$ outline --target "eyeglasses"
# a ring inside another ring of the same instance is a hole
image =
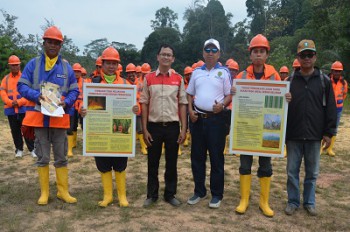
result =
[[[315,53],[305,53],[307,54],[302,53],[298,55],[301,59],[310,58],[310,59],[314,57],[315,55]]]
[[[162,57],[166,58],[170,58],[174,55],[166,53],[160,53],[162,54],[158,54]]]
[[[216,48],[205,48],[204,51],[209,54],[211,51],[214,55],[215,54],[220,50]]]

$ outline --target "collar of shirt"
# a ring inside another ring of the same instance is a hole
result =
[[[156,71],[156,76],[161,75],[163,75],[158,68]],[[170,69],[169,69],[167,73],[169,77],[170,77],[172,73]]]
[[[215,63],[217,64],[211,69],[215,69],[220,67],[220,64],[219,63]],[[202,70],[206,70],[207,68],[206,64],[205,64],[202,66],[201,67]],[[208,71],[210,71],[209,69]]]

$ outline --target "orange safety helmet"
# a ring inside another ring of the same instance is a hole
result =
[[[228,64],[228,68],[231,69],[239,70],[239,66],[237,62],[233,60],[233,61]]]
[[[145,74],[149,73],[150,71],[151,73],[151,67],[148,63],[144,63],[141,67],[141,72]]]
[[[200,60],[197,62],[197,67],[200,67],[204,65],[205,64],[204,61]]]
[[[257,35],[251,39],[248,50],[250,51],[254,48],[259,47],[263,47],[267,49],[267,51],[270,51],[270,46],[268,41],[266,37],[261,34],[259,34]]]
[[[228,66],[229,66],[230,63],[234,61],[234,59],[230,58],[226,61],[225,65]]]
[[[289,73],[289,70],[287,66],[282,66],[279,71],[281,73]]]
[[[122,72],[123,71],[123,67],[119,62],[118,64],[118,71]]]
[[[184,75],[191,74],[193,71],[192,67],[188,66],[186,67],[185,67],[184,71]]]
[[[63,42],[63,36],[60,30],[55,26],[50,26],[52,27],[47,28],[42,38],[45,39],[52,39],[57,40]]]
[[[8,64],[11,65],[17,65],[21,63],[20,59],[15,55],[11,55],[8,59]]]
[[[137,65],[139,66],[135,66],[137,67],[135,69],[136,73],[141,73],[141,66]]]
[[[102,52],[101,59],[104,60],[111,60],[120,62],[120,58],[119,53],[114,47],[110,46],[108,47]]]
[[[126,72],[136,72],[136,67],[133,63],[129,63],[126,67]]]
[[[343,65],[340,61],[336,61],[332,64],[331,69],[332,70],[344,71],[343,70]]]
[[[300,63],[299,62],[296,58],[293,62],[292,67],[295,68],[299,68],[300,67]]]
[[[197,63],[193,63],[192,66],[192,68],[193,70],[197,68],[197,66],[198,68]]]
[[[96,60],[95,65],[100,66],[102,66],[102,58],[100,55]]]
[[[82,74],[85,74],[86,76],[87,72],[86,69],[83,67],[81,69]]]
[[[73,71],[80,71],[81,73],[82,66],[78,63],[74,63],[72,67]]]

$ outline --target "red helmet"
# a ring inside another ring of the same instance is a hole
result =
[[[111,60],[120,62],[120,58],[119,53],[115,48],[110,46],[111,47],[107,47],[102,53],[101,58],[103,60]]]
[[[332,70],[336,70],[343,71],[343,66],[341,62],[340,61],[336,61],[332,64],[331,69]]]
[[[296,58],[293,62],[293,63],[292,67],[295,68],[301,67],[300,66],[300,64],[298,60]]]
[[[188,66],[186,67],[185,67],[184,71],[184,75],[191,74],[193,71],[192,67]]]
[[[142,73],[146,74],[150,72],[151,72],[151,67],[148,63],[144,63],[141,67],[141,69]]]
[[[47,28],[42,38],[45,39],[52,39],[57,40],[63,42],[63,36],[60,30],[55,26],[50,26],[52,27]]]
[[[135,70],[137,73],[141,73],[142,69],[141,71],[141,66],[138,65],[138,67],[137,65]]]
[[[20,59],[15,55],[11,55],[8,59],[8,64],[11,65],[16,65],[21,63]]]
[[[282,66],[279,71],[281,73],[289,73],[289,70],[287,66]]]
[[[95,65],[100,66],[102,66],[102,58],[100,55],[96,60]]]
[[[200,60],[197,62],[197,67],[200,67],[204,65],[205,64],[204,61]]]
[[[72,67],[73,69],[73,71],[80,71],[81,73],[82,66],[78,63],[74,63]]]
[[[230,63],[234,61],[234,59],[230,58],[226,61],[225,65],[228,66],[229,66]]]
[[[254,48],[259,47],[263,47],[267,49],[268,51],[270,50],[270,46],[268,41],[266,37],[261,34],[259,34],[252,38],[252,40],[250,42],[249,47],[249,51],[250,51]]]
[[[239,66],[237,62],[233,60],[233,61],[228,64],[228,68],[231,69],[239,70]]]
[[[87,72],[86,69],[82,67],[81,70],[82,74],[85,74],[86,76]]]
[[[126,72],[136,72],[136,67],[133,63],[129,63],[126,67]]]

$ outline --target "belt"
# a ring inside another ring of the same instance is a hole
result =
[[[199,113],[197,112],[198,117],[201,118],[205,119],[208,118],[215,116],[217,114],[211,113]]]
[[[154,125],[165,127],[172,125],[175,125],[180,123],[177,121],[171,121],[169,122],[149,122],[149,124]]]

